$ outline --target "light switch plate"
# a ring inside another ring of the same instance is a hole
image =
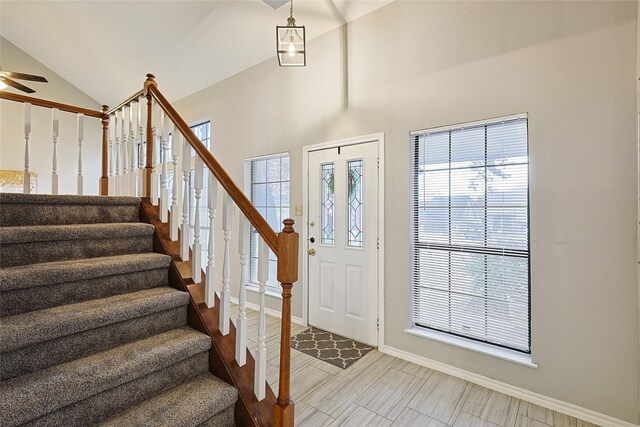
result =
[[[302,205],[295,205],[294,208],[294,215],[297,216],[302,216],[303,212],[303,208]]]

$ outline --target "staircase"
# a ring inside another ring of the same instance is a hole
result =
[[[267,221],[159,89],[154,75],[148,73],[141,89],[113,108],[103,105],[100,111],[0,90],[1,100],[22,105],[24,116],[24,167],[21,178],[23,195],[0,194],[0,342],[0,425],[93,425],[107,422],[117,425],[236,425],[294,427],[295,409],[290,386],[291,297],[294,284],[298,279],[299,236],[291,218],[277,218],[278,224]],[[266,291],[274,272],[282,290],[277,398],[267,383]],[[102,197],[85,197],[83,144],[85,119],[101,123],[101,174],[98,188]],[[77,125],[77,171],[58,168],[59,113],[74,115]],[[256,254],[260,312],[256,337],[248,337],[247,301],[250,249]],[[38,157],[51,155],[51,196],[29,194],[50,191],[36,186],[36,176],[31,170],[31,148]],[[32,131],[31,106],[51,111],[51,137]],[[59,196],[59,176],[71,173],[76,179],[78,196]],[[237,318],[231,319],[232,282],[238,302]],[[231,276],[232,257],[239,261],[239,277]],[[237,255],[232,255],[232,237],[237,236]],[[205,224],[209,234],[203,242]],[[174,175],[169,186],[169,169]]]
[[[0,425],[59,426],[221,426],[234,425],[234,408],[238,398],[238,390],[210,373],[210,337],[187,326],[187,307],[190,301],[189,293],[169,287],[171,257],[153,252],[154,226],[140,222],[140,198],[120,197],[0,194],[0,379]]]

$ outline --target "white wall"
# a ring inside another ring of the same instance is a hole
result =
[[[214,152],[240,185],[244,158],[290,150],[292,162],[292,205],[302,204],[302,146],[377,132],[386,132],[386,185],[385,344],[633,423],[639,423],[638,369],[639,359],[638,287],[636,269],[638,250],[637,228],[636,55],[637,2],[395,2],[348,25],[348,64],[343,64],[343,32],[336,30],[308,43],[308,66],[303,69],[279,69],[274,58],[180,101],[176,107],[189,120],[211,117]],[[532,336],[533,358],[540,368],[534,369],[403,333],[409,318],[409,248],[410,244],[409,131],[524,112],[529,112],[531,192]],[[300,284],[294,288],[293,315],[302,316]],[[239,277],[236,264],[231,275]]]
[[[640,0],[638,0],[637,5],[638,12],[637,15],[637,42],[636,47],[637,51],[636,62],[637,66],[636,79],[637,91],[636,106],[637,120],[638,118],[637,127],[637,138],[639,154],[638,158],[639,172],[638,178],[639,180],[639,190],[640,188]],[[640,312],[640,259],[639,257],[637,266],[639,291],[638,294],[638,306]],[[639,412],[640,410],[640,381],[639,384],[639,391],[638,395],[639,403]],[[640,218],[639,216],[638,231],[638,235],[640,236]],[[640,199],[639,197],[638,211],[640,217]],[[640,371],[640,362],[637,367]],[[639,329],[639,335],[640,333],[640,327]],[[640,238],[639,242],[640,245]],[[640,323],[640,316],[639,321]]]
[[[101,105],[4,38],[0,38],[0,62],[4,70],[15,71],[45,76],[49,83],[23,82],[37,91],[31,96],[100,111]],[[38,193],[51,193],[52,152],[53,154],[51,110],[46,108],[32,106],[32,132],[30,142],[31,161],[30,170],[37,174]],[[23,104],[10,101],[4,100],[0,103],[0,169],[17,170],[21,172],[24,168],[24,139]],[[58,160],[59,190],[60,194],[76,194],[77,182],[78,148],[76,124],[76,115],[68,113],[59,112],[60,134],[58,142]],[[85,138],[83,144],[83,156],[84,194],[98,194],[101,171],[101,126],[98,118],[85,117]],[[24,94],[14,89],[5,89],[17,93]]]

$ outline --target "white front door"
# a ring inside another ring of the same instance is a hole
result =
[[[370,345],[377,345],[378,295],[378,141],[329,148],[308,152],[308,229],[307,254],[309,281],[309,324]]]

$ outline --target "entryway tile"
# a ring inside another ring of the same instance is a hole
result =
[[[447,427],[447,424],[441,422],[425,415],[420,412],[413,410],[409,408],[404,408],[393,424],[393,427],[413,427],[417,426],[424,427]]]
[[[425,380],[392,368],[384,373],[369,389],[356,400],[356,403],[375,412],[380,415],[392,420],[395,420],[402,410],[425,382]]]
[[[426,381],[425,383],[409,403],[408,407],[440,421],[447,424],[452,418],[467,386],[471,385],[467,382],[440,372],[434,372]]]
[[[334,420],[334,419],[315,408],[303,402],[295,402],[295,425],[301,427],[325,427],[331,424]]]
[[[344,427],[360,427],[364,426],[373,427],[388,427],[392,425],[392,421],[377,414],[365,408],[354,403],[345,410],[342,415],[333,422],[330,427],[335,427],[339,426]]]

